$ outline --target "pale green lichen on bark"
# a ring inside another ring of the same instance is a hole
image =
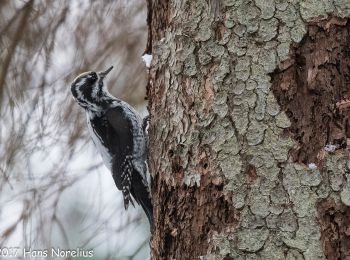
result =
[[[325,259],[321,249],[319,227],[317,221],[316,203],[318,199],[334,194],[346,205],[350,205],[350,176],[343,173],[349,168],[343,154],[330,155],[326,153],[326,174],[322,174],[318,169],[312,170],[288,161],[288,152],[295,143],[290,139],[281,137],[282,130],[291,126],[288,117],[281,111],[272,92],[269,74],[283,61],[287,59],[290,45],[294,42],[300,42],[306,32],[306,23],[316,17],[326,17],[329,12],[343,17],[350,15],[350,4],[348,0],[322,1],[311,0],[297,1],[269,0],[241,1],[221,0],[223,21],[209,13],[207,0],[177,1],[177,13],[172,17],[173,31],[168,31],[163,42],[155,43],[154,64],[170,64],[166,68],[165,89],[170,86],[177,90],[166,96],[161,106],[165,108],[169,106],[176,111],[168,111],[172,124],[185,139],[179,138],[182,145],[182,155],[199,150],[198,146],[209,144],[212,149],[212,169],[218,170],[226,179],[225,192],[231,195],[234,207],[241,212],[241,222],[235,231],[213,235],[209,242],[216,253],[209,252],[205,259],[221,259],[227,255],[235,259]],[[195,112],[191,118],[183,119],[184,102],[173,95],[177,92],[191,91],[202,94],[209,107],[202,104],[201,100],[193,100]],[[200,174],[196,172],[185,174],[184,181],[185,185],[200,185]],[[164,129],[164,125],[159,125],[156,132],[158,140],[164,140],[171,129]],[[223,24],[222,38],[215,40],[215,20]],[[248,181],[246,175],[247,165],[252,165],[256,172],[255,180]],[[171,172],[168,165],[160,159],[157,167],[163,172]],[[181,166],[187,167],[198,164],[190,159]],[[180,86],[173,78],[187,76]],[[191,125],[201,126],[202,132]],[[325,183],[325,176],[329,178],[329,185]],[[216,115],[210,115],[208,109]]]
[[[316,203],[317,199],[328,193],[327,188],[315,190],[311,187],[322,187],[322,175],[318,169],[310,170],[306,166],[294,168],[294,164],[288,161],[288,152],[293,144],[292,140],[279,138],[282,129],[290,127],[290,122],[286,115],[282,113],[270,89],[268,73],[272,72],[279,62],[284,60],[288,57],[289,47],[292,41],[299,42],[306,33],[305,21],[318,16],[327,16],[327,12],[333,11],[337,8],[327,1],[323,1],[320,6],[316,1],[303,1],[302,4],[279,1],[268,3],[262,0],[240,2],[222,1],[229,8],[224,17],[230,21],[229,28],[233,28],[234,34],[228,42],[227,47],[231,54],[237,57],[234,69],[237,85],[233,83],[234,95],[244,95],[250,84],[255,83],[249,89],[256,93],[254,110],[244,102],[236,103],[230,113],[239,135],[243,136],[246,141],[243,145],[240,154],[245,154],[251,157],[250,161],[257,169],[258,178],[265,179],[257,185],[251,187],[247,197],[238,196],[237,208],[248,210],[251,214],[265,219],[267,227],[273,230],[277,230],[278,235],[271,237],[260,234],[261,228],[257,229],[244,227],[239,228],[235,236],[239,244],[227,243],[224,236],[217,240],[217,246],[220,247],[220,241],[226,241],[223,245],[223,252],[229,252],[236,259],[244,255],[246,259],[285,259],[284,252],[288,252],[287,259],[324,259],[319,240],[320,233],[316,217]],[[331,185],[336,191],[341,189],[340,196],[344,204],[348,203],[349,179],[344,180],[343,174],[333,174]],[[225,187],[229,191],[235,191],[233,197],[239,195],[239,189],[247,185],[245,178],[234,177],[235,185],[229,184]],[[270,42],[272,47],[265,49],[255,45],[253,42]],[[275,166],[281,162],[286,164],[282,170],[282,182],[278,181],[279,168]],[[247,222],[256,223],[256,218],[246,218]],[[244,169],[240,167],[240,174],[236,170],[235,176],[242,174]],[[248,38],[249,33],[256,33],[255,37]],[[276,174],[272,176],[273,168],[277,169]],[[259,253],[247,255],[246,251]],[[263,147],[258,150],[252,147]],[[245,82],[246,90],[242,90]],[[294,205],[292,207],[284,206],[290,204]],[[238,84],[240,91],[236,91]],[[264,258],[267,254],[270,258]],[[296,247],[299,251],[292,249]]]
[[[340,194],[340,196],[342,203],[348,206],[350,206],[350,174],[347,174],[345,175],[346,181],[342,190]]]
[[[269,235],[269,230],[266,228],[262,228],[260,229],[242,229],[238,231],[236,235],[237,237],[237,248],[240,250],[250,252],[256,252],[261,249],[263,248],[265,242]]]

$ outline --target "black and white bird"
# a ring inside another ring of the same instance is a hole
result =
[[[113,178],[118,189],[122,191],[125,209],[127,209],[130,203],[134,205],[132,197],[141,205],[152,225],[152,207],[147,176],[147,135],[145,127],[146,119],[142,120],[138,113],[127,103],[119,99],[112,96],[108,91],[104,83],[104,79],[108,73],[112,70],[113,66],[103,72],[97,73],[93,71],[86,72],[79,75],[73,82],[71,86],[71,91],[78,104],[85,109],[87,118],[88,128],[93,141],[98,149],[106,166],[112,173]]]

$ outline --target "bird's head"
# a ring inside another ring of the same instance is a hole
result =
[[[108,96],[108,92],[105,86],[103,81],[106,76],[113,68],[113,66],[102,72],[97,72],[91,71],[85,72],[76,77],[71,85],[71,91],[74,98],[78,103],[78,104],[84,108],[93,110],[97,109],[101,106],[101,102]]]

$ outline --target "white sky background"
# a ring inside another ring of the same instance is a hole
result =
[[[90,11],[90,1],[70,1],[71,8],[64,26],[59,27],[49,68],[45,65],[45,58],[39,52],[31,61],[28,68],[35,77],[19,96],[9,91],[9,95],[15,102],[14,112],[0,119],[0,154],[6,154],[5,146],[1,145],[1,141],[25,130],[23,141],[11,167],[0,161],[0,168],[4,172],[0,187],[0,235],[11,229],[10,236],[1,236],[0,243],[2,247],[25,246],[37,249],[51,247],[95,249],[95,258],[106,259],[109,255],[120,259],[133,253],[147,238],[149,231],[148,223],[140,208],[124,211],[121,192],[116,189],[111,175],[102,163],[101,158],[90,139],[84,121],[82,136],[74,143],[74,147],[69,147],[69,142],[76,123],[76,117],[68,115],[68,120],[63,119],[72,100],[69,86],[65,81],[76,77],[72,72],[80,69],[73,67],[81,57],[77,54],[76,43],[71,42],[76,34],[75,26],[79,17]],[[129,80],[122,75],[124,70],[135,71],[135,75],[139,75],[135,68],[141,64],[125,63],[125,59],[117,53],[102,60],[88,61],[96,65],[90,69],[103,70],[111,65],[115,65],[112,76],[106,81],[112,93],[138,103],[138,98],[128,97],[135,92],[140,95],[138,89],[121,90]],[[105,12],[102,23],[91,24],[91,30],[83,41],[84,46],[90,51],[91,56],[84,57],[81,63],[94,57],[97,41],[94,27],[104,26],[117,29],[117,25],[108,17],[119,14]],[[132,37],[135,30],[145,29],[146,9],[131,21],[127,28],[125,37]],[[36,103],[37,87],[44,76],[47,83],[40,99]],[[148,252],[147,243],[134,259],[146,259]],[[72,114],[76,113],[85,120],[85,113],[74,103]],[[144,42],[138,50],[139,62],[142,63],[141,56],[147,41],[144,36]],[[135,1],[123,2],[121,10],[127,11]],[[15,130],[9,127],[11,119],[22,123],[15,126]],[[124,55],[128,48],[126,44],[121,51]],[[139,76],[146,78],[146,69],[144,66],[144,75]],[[28,124],[22,124],[29,117]],[[142,112],[146,109],[140,105]],[[145,84],[140,87],[142,92]],[[33,110],[33,101],[36,105]]]

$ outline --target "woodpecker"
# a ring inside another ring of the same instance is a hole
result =
[[[130,203],[134,206],[133,198],[141,205],[146,214],[151,225],[152,225],[152,206],[147,178],[147,147],[148,143],[146,130],[148,119],[142,120],[139,114],[127,103],[113,96],[109,93],[105,84],[104,80],[107,75],[113,68],[113,65],[105,71],[101,72],[90,71],[83,73],[76,77],[71,85],[71,91],[74,98],[79,105],[85,109],[87,120],[88,128],[93,141],[99,151],[106,166],[111,172],[115,183],[118,189],[122,191],[125,209],[127,209]]]

